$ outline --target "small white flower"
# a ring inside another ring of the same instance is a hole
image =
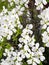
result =
[[[10,40],[11,38],[8,34],[7,40]]]
[[[39,51],[44,52],[45,50],[45,48],[44,47],[40,47],[39,50]]]
[[[22,44],[18,44],[19,48],[22,48]]]
[[[40,60],[37,58],[33,58],[34,61],[38,64],[40,64]]]
[[[25,45],[24,48],[26,50],[30,49],[29,48],[28,45]]]
[[[35,0],[35,5],[38,7],[36,9],[38,10],[43,9],[43,4],[46,5],[47,3],[47,1],[45,0]]]
[[[22,64],[18,62],[14,63],[17,65],[21,65]]]
[[[18,61],[22,61],[22,58],[21,57],[17,57],[17,58]]]
[[[32,65],[37,65],[36,61],[35,63],[34,61]]]
[[[49,47],[49,41],[47,44],[46,42],[46,47]]]
[[[26,58],[30,58],[30,54],[29,53],[25,53]]]
[[[19,41],[20,43],[23,42],[24,39],[23,38],[19,38]]]
[[[6,56],[6,53],[3,53],[4,56]]]
[[[6,54],[8,51],[8,49],[5,49]]]
[[[28,64],[32,64],[32,59],[30,59],[28,60],[27,61]]]
[[[49,34],[49,27],[47,27],[47,31]]]
[[[47,27],[47,25],[45,23],[42,27],[42,29],[46,29]]]
[[[27,24],[27,26],[25,26],[29,29],[32,29],[33,27],[33,25],[31,24]]]
[[[13,52],[14,48],[13,47],[10,48]]]
[[[36,49],[40,48],[39,47],[39,43],[36,43]]]
[[[42,61],[46,59],[45,58],[44,56],[40,56],[40,60]]]

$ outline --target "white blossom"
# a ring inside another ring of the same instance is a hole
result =
[[[0,64],[3,65],[3,63],[5,63],[6,62],[7,64],[12,65],[13,64],[14,65],[15,64],[15,65],[22,65],[23,63],[22,60],[26,58],[26,61],[28,64],[37,65],[37,64],[40,64],[40,62],[45,60],[45,57],[43,56],[43,52],[45,51],[44,47],[41,47],[39,46],[39,43],[35,43],[34,35],[31,34],[31,33],[28,33],[28,31],[27,30],[30,30],[31,31],[32,27],[30,28],[28,26],[30,26],[29,24],[26,25],[26,28],[23,29],[22,34],[24,34],[24,36],[23,35],[21,35],[21,37],[19,38],[19,43],[18,46],[20,50],[18,50],[16,49],[14,50],[14,48],[12,47],[10,49],[5,49],[5,51],[3,54],[7,58],[5,60],[4,59],[3,60],[1,58],[2,62]],[[26,29],[26,31],[23,30]],[[31,37],[30,35],[32,35]],[[31,24],[31,25],[33,25]],[[24,41],[25,40],[25,41]],[[27,41],[27,42],[26,41]],[[31,46],[32,45],[32,46]],[[14,62],[15,61],[15,62]]]
[[[44,5],[46,5],[47,4],[47,1],[46,0],[35,0],[35,4],[37,7],[36,8],[37,10],[40,10],[43,9]],[[43,5],[43,4],[45,4]]]
[[[42,42],[45,43],[44,46],[49,47],[49,7],[45,9],[40,13],[41,14],[37,16],[42,19],[40,21],[42,28],[40,29],[44,30],[42,34]]]
[[[17,27],[21,29],[22,29],[23,26],[20,24],[19,18],[16,12],[15,11],[15,7],[12,11],[8,11],[4,8],[6,7],[3,7],[3,10],[0,14],[0,41],[1,41],[3,37],[7,37],[7,40],[10,40],[11,39],[11,35],[13,35],[13,31],[15,33],[16,32],[16,28],[14,27]],[[7,12],[8,14],[9,15],[6,14]],[[5,13],[5,11],[6,11],[6,12]],[[14,11],[14,12],[13,13],[13,11]],[[16,22],[15,23],[15,21],[16,21]],[[18,24],[18,22],[19,22],[19,23]]]

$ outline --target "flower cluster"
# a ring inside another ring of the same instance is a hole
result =
[[[44,55],[43,57],[44,47],[40,47],[39,44],[40,43],[35,43],[35,39],[32,31],[31,30],[33,26],[31,25],[33,24],[27,24],[26,28],[24,29],[23,30],[22,35],[21,33],[21,38],[19,38],[19,40],[20,44],[18,45],[21,50],[20,52],[22,53],[20,53],[22,57],[28,59],[26,60],[28,64],[36,65],[41,63],[40,62],[40,61],[44,61],[45,59]]]
[[[33,24],[27,24],[28,23],[28,22],[26,23],[27,25],[26,24],[26,28],[24,25],[25,28],[23,28],[23,25],[22,26],[20,22],[21,22],[20,18],[24,15],[22,14],[25,14],[27,18],[26,17],[27,20],[24,22],[28,21],[29,20],[29,22],[31,21],[31,17],[30,12],[32,14],[30,11],[34,12],[31,10],[29,10],[28,6],[28,2],[31,2],[28,0],[7,0],[9,5],[8,4],[8,8],[9,6],[13,6],[14,3],[14,8],[13,8],[10,10],[8,10],[4,5],[3,8],[2,12],[0,12],[0,41],[3,41],[2,44],[4,42],[3,40],[5,37],[6,39],[7,40],[11,40],[9,41],[5,41],[5,43],[9,44],[9,45],[6,46],[6,44],[4,45],[7,47],[4,48],[3,53],[3,58],[1,58],[0,63],[0,65],[23,65],[23,62],[26,62],[27,65],[37,65],[41,63],[41,62],[45,60],[45,57],[43,53],[45,52],[45,46],[48,47],[49,47],[49,6],[48,8],[44,8],[44,4],[45,6],[47,3],[47,1],[45,0],[35,0],[36,11],[37,10],[41,11],[40,12],[40,14],[36,16],[40,18],[40,21],[39,21],[41,25],[41,31],[42,41],[44,44],[44,46],[41,46],[39,40],[37,43],[36,35],[34,35],[34,30],[33,32],[34,28],[33,30],[34,27]],[[19,33],[21,33],[21,34],[18,38],[17,40],[17,36]],[[0,46],[0,50],[2,50],[2,45]],[[15,47],[14,45],[12,46],[13,42],[15,44],[16,43]],[[2,0],[2,2],[5,2],[5,0]],[[18,31],[18,32],[18,34],[16,35],[15,35],[17,32]],[[11,47],[7,49],[8,46],[9,46]],[[19,31],[18,30],[19,30],[20,28],[21,32]],[[14,42],[13,40],[14,37]],[[13,38],[12,36],[13,34]],[[17,41],[18,39],[18,43]],[[10,44],[11,42],[12,44]]]
[[[37,6],[36,9],[39,10],[44,8],[43,4],[46,5],[47,3],[47,1],[45,0],[35,0],[35,5]]]
[[[23,26],[20,24],[19,16],[21,16],[22,15],[24,10],[26,9],[24,8],[28,8],[28,5],[27,5],[29,1],[30,0],[8,0],[9,3],[12,4],[10,3],[15,3],[15,9],[14,7],[11,11],[7,11],[9,10],[4,7],[6,6],[3,6],[3,9],[1,13],[0,14],[0,41],[4,40],[3,39],[3,37],[7,37],[7,40],[10,40],[11,39],[11,35],[13,35],[13,32],[16,32],[16,27],[20,28],[21,30]],[[4,1],[6,0],[2,0]],[[12,6],[12,5],[11,4],[11,6]]]
[[[3,10],[0,14],[0,42],[2,39],[2,37],[7,37],[7,40],[10,40],[11,38],[11,34],[12,36],[13,32],[16,32],[16,27],[20,28],[21,30],[22,26],[20,23],[19,18],[14,8],[12,11],[7,11],[7,8],[6,10],[4,6],[3,5]]]
[[[29,0],[14,0],[14,1],[16,5],[16,11],[19,16],[22,15],[26,7],[27,8],[28,8],[28,4]]]
[[[8,50],[9,49],[5,49],[5,53],[2,54],[6,57],[7,55],[7,58],[5,59],[0,60],[2,61],[0,64],[2,65],[6,64],[7,65],[13,65],[11,64],[15,65],[13,64],[18,65],[22,65],[23,64],[22,60],[25,59],[27,60],[25,61],[29,64],[35,65],[40,64],[40,62],[45,60],[45,56],[44,58],[43,53],[45,51],[44,47],[40,47],[39,44],[40,43],[35,43],[34,35],[32,35],[33,33],[31,29],[33,28],[32,24],[27,24],[26,28],[23,29],[21,36],[19,39],[19,45],[18,43],[19,51],[18,50],[14,50],[14,48],[12,47]]]
[[[46,43],[46,46],[49,47],[49,7],[47,8],[46,9],[42,11],[40,15],[37,16],[42,19],[41,20],[40,22],[42,26],[42,30],[44,30],[44,32],[42,34],[42,39],[43,43]]]
[[[19,16],[22,15],[25,9],[28,8],[28,4],[29,0],[8,0],[9,4],[8,7],[13,6],[13,3],[15,3],[15,7],[16,11]],[[6,0],[2,0],[4,1]]]
[[[0,63],[1,65],[5,65],[3,64],[8,65],[21,65],[22,64],[21,60],[22,62],[22,58],[21,58],[19,53],[16,49],[15,52],[13,47],[9,48],[11,49],[5,49],[5,52],[3,53],[4,57],[8,56],[7,57],[6,59],[1,59],[2,63]]]

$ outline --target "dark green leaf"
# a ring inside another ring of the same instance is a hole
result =
[[[22,65],[29,65],[25,62],[24,61]]]
[[[43,65],[41,61],[39,65]]]
[[[45,0],[48,2],[49,2],[49,0]]]

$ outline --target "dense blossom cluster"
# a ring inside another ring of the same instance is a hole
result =
[[[42,19],[41,20],[40,22],[42,26],[42,28],[44,31],[42,34],[42,39],[43,43],[46,43],[46,46],[49,47],[49,7],[47,8],[46,9],[42,11],[40,15],[37,16]]]
[[[29,0],[14,0],[14,1],[16,5],[16,11],[18,15],[22,15],[24,10],[26,9],[24,8],[28,8],[28,4]]]
[[[32,31],[31,30],[33,26],[31,25],[33,24],[27,24],[26,28],[24,29],[23,30],[22,35],[21,33],[21,38],[19,38],[19,40],[20,44],[18,45],[21,50],[20,53],[23,59],[24,58],[26,57],[27,59],[27,63],[30,64],[35,65],[40,64],[40,62],[45,60],[45,59],[44,55],[43,57],[44,47],[40,47],[39,44],[40,43],[35,43],[35,39]],[[24,33],[24,31],[25,31],[25,32]]]
[[[5,65],[3,64],[8,65],[21,65],[22,64],[21,60],[22,62],[22,58],[21,58],[19,53],[16,49],[15,52],[13,47],[9,48],[11,49],[5,49],[5,53],[2,54],[6,57],[7,55],[7,58],[5,59],[1,59],[2,63],[0,63],[1,65]]]
[[[9,3],[12,4],[10,3],[15,2],[15,6],[16,4],[15,8],[14,8],[10,11],[8,11],[5,7],[4,5],[3,8],[3,9],[1,13],[0,14],[0,41],[3,40],[3,37],[7,37],[7,40],[10,40],[11,39],[11,35],[14,33],[12,32],[16,32],[16,27],[19,27],[21,30],[23,26],[20,24],[19,16],[23,14],[23,10],[24,12],[25,8],[29,8],[28,7],[27,3],[30,1],[26,0],[19,0],[21,1],[17,0],[8,0]],[[4,1],[6,0],[2,0]]]
[[[42,32],[42,42],[45,43],[44,46],[49,47],[49,7],[44,9],[44,5],[46,5],[47,4],[47,1],[46,0],[35,0],[35,5],[36,5],[36,8],[37,10],[40,10],[40,14],[38,16],[41,20],[40,19],[41,29],[42,29],[41,32]],[[43,5],[43,4],[45,4]]]
[[[14,41],[11,41],[11,37],[13,34],[17,32],[17,29],[20,29],[21,30],[21,34],[18,39],[18,43],[16,43],[16,47],[17,45],[16,49],[14,46],[11,46],[11,47],[7,49],[6,47],[4,51],[3,49],[4,53],[3,51],[3,57],[0,61],[0,65],[23,65],[23,62],[25,62],[29,65],[37,65],[41,63],[41,62],[45,60],[45,57],[43,53],[45,52],[45,46],[48,47],[49,47],[49,6],[48,8],[44,8],[44,5],[48,4],[47,3],[47,1],[45,0],[35,0],[35,3],[36,9],[40,11],[40,14],[36,16],[40,18],[40,21],[39,21],[41,25],[41,29],[42,33],[41,31],[42,39],[42,41],[44,45],[43,48],[41,45],[40,47],[40,42],[36,42],[37,40],[36,41],[35,36],[33,30],[33,25],[31,24],[27,24],[25,28],[22,27],[24,26],[20,23],[21,21],[20,20],[21,16],[25,13],[23,12],[28,13],[26,15],[28,20],[26,21],[30,20],[29,21],[31,20],[30,15],[30,13],[28,9],[28,4],[29,0],[7,0],[10,5],[7,6],[12,6],[14,2],[15,6],[13,9],[9,10],[3,6],[3,9],[1,13],[0,11],[0,41],[3,41],[4,38],[6,38],[6,40],[10,40],[10,41],[7,42],[13,42],[15,45]],[[0,46],[0,50],[2,50],[2,46]],[[5,0],[2,0],[3,3]],[[20,32],[19,30],[18,34]]]
[[[44,8],[44,6],[42,6],[47,4],[47,1],[45,0],[35,0],[35,5],[37,6],[36,9],[39,10]]]
[[[22,15],[26,7],[27,8],[28,8],[28,4],[29,0],[8,0],[8,1],[10,5],[7,6],[9,7],[13,5],[14,2],[15,4],[15,10],[19,16]],[[4,1],[6,0],[2,0]]]
[[[26,58],[26,61],[28,64],[37,65],[37,64],[40,64],[40,61],[44,61],[45,60],[45,57],[43,56],[43,53],[45,50],[44,47],[41,47],[39,46],[39,43],[35,43],[34,35],[32,35],[34,33],[31,30],[33,28],[32,24],[27,24],[26,28],[24,28],[21,35],[21,37],[19,38],[19,41],[20,43],[18,44],[18,46],[20,50],[19,51],[17,50],[14,51],[14,48],[12,47],[10,48],[10,50],[7,49],[5,49],[5,53],[2,54],[6,57],[7,56],[7,58],[4,60],[3,58],[1,61],[3,61],[0,64],[3,65],[5,64],[5,65],[22,65],[23,63],[22,60]],[[32,35],[32,36],[31,36]]]
[[[11,34],[12,36],[13,32],[16,32],[16,27],[19,27],[21,30],[22,26],[20,23],[19,18],[14,8],[12,11],[7,11],[7,8],[6,10],[4,6],[3,5],[3,10],[0,14],[0,42],[2,39],[2,37],[7,37],[7,40],[11,39]]]

